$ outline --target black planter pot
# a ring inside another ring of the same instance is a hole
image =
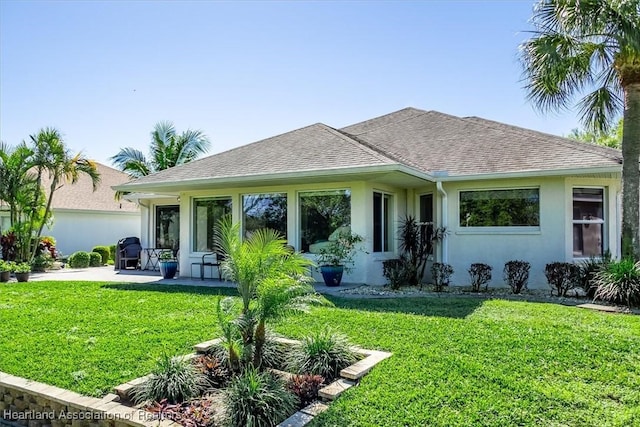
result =
[[[339,286],[341,282],[344,270],[344,266],[339,265],[337,266],[321,266],[320,271],[322,275],[326,286]]]
[[[10,278],[10,272],[8,271],[3,271],[1,272],[0,273],[0,282],[8,282]]]
[[[21,273],[17,272],[15,274],[14,272],[17,281],[20,282],[28,282],[30,274],[30,272]]]
[[[161,260],[159,263],[161,273],[164,279],[173,279],[177,271],[178,266],[178,262],[174,260],[164,261]]]

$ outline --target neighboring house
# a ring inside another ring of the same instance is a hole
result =
[[[296,249],[309,252],[339,227],[348,227],[365,238],[366,253],[359,254],[354,271],[344,281],[383,285],[382,261],[399,256],[397,229],[400,219],[408,214],[446,228],[449,233],[434,255],[435,259],[454,265],[453,284],[468,285],[467,268],[476,261],[493,266],[493,286],[502,286],[502,267],[507,260],[521,259],[531,262],[531,286],[546,286],[543,272],[546,262],[573,261],[601,255],[605,249],[619,255],[621,153],[617,150],[596,146],[475,117],[461,118],[437,112],[409,108],[340,129],[319,123],[150,175],[115,188],[142,193],[143,246],[180,245],[180,265],[187,266],[213,247],[213,230],[217,220],[226,213],[241,223],[244,234],[265,226],[279,230]],[[153,198],[152,192],[172,199]],[[180,274],[190,275],[188,266]]]
[[[55,191],[52,203],[53,223],[50,228],[45,227],[42,234],[53,236],[57,242],[57,248],[62,254],[67,255],[79,250],[90,251],[95,245],[115,245],[120,238],[130,236],[140,236],[140,211],[136,203],[126,200],[115,201],[115,192],[111,187],[128,182],[130,178],[124,173],[97,162],[97,167],[101,180],[96,191],[94,193],[90,178],[81,174],[78,181],[74,184],[67,183]],[[0,225],[3,230],[9,227],[7,205],[0,207]],[[47,192],[49,187],[48,175],[44,175],[43,185]]]

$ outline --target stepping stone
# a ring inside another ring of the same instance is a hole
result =
[[[602,305],[590,303],[585,303],[587,304],[581,304],[576,306],[576,307],[594,310],[599,311],[614,313],[625,313],[626,309],[619,307]]]

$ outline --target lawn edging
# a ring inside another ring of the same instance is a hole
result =
[[[88,397],[68,390],[8,374],[0,371],[0,418],[11,425],[27,425],[31,427],[38,427],[49,426],[53,427],[90,425],[104,427],[169,427],[173,422],[155,420],[148,412],[120,404],[115,394],[109,394],[101,398]]]

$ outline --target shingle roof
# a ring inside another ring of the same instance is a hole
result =
[[[319,123],[233,149],[144,177],[135,181],[136,189],[153,188],[155,184],[165,184],[190,181],[229,179],[286,174],[303,174],[320,171],[377,166],[406,166],[427,174],[446,171],[449,176],[458,176],[531,171],[558,171],[591,168],[620,168],[621,151],[588,144],[475,117],[462,118],[432,111],[407,108],[402,110],[342,128],[338,130]]]
[[[394,164],[395,162],[382,154],[361,144],[349,137],[324,124],[318,123],[224,152],[156,173],[136,180],[135,184],[154,183],[200,179],[208,179],[297,172]]]
[[[343,132],[384,153],[424,172],[447,171],[450,176],[501,173],[528,171],[545,171],[620,166],[621,153],[617,150],[584,143],[475,117],[461,118],[433,111],[425,111],[408,108],[378,118],[342,128]]]
[[[65,184],[56,190],[52,202],[52,209],[58,209],[84,210],[95,211],[124,212],[136,212],[139,210],[136,204],[125,200],[116,201],[114,197],[116,192],[110,187],[128,182],[130,178],[127,174],[99,163],[96,164],[97,169],[101,176],[101,180],[96,191],[94,193],[90,178],[82,173],[75,184]],[[50,182],[46,174],[43,178],[43,187],[48,191]]]

